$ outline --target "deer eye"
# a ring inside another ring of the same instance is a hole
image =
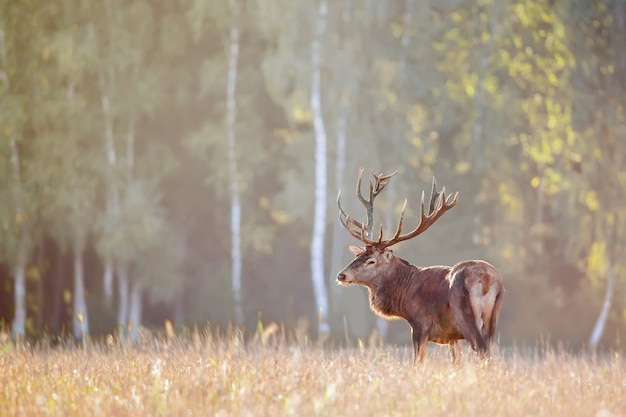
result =
[[[373,259],[371,258],[366,261],[366,265],[372,265],[376,263],[377,262]]]

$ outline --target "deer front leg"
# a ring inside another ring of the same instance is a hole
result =
[[[412,333],[412,337],[414,356],[414,365],[424,362],[426,350],[427,342],[427,336],[426,332],[421,325],[417,324],[411,324]]]
[[[449,348],[452,356],[453,364],[457,366],[460,360],[460,353],[459,345],[458,341],[454,341],[449,344]]]

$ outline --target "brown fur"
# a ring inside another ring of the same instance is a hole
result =
[[[386,318],[404,318],[411,326],[415,360],[423,361],[428,341],[450,345],[453,358],[456,362],[456,343],[462,339],[468,340],[474,350],[483,356],[489,356],[492,342],[495,334],[504,291],[502,277],[494,267],[488,263],[480,260],[464,261],[452,266],[441,266],[421,267],[413,265],[398,257],[388,248],[381,249],[368,245],[364,248],[349,247],[357,256],[337,277],[338,283],[343,285],[358,284],[367,287],[369,291],[370,305],[373,311]]]

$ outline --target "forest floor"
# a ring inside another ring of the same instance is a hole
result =
[[[352,347],[333,346],[330,342],[312,342],[302,331],[287,335],[279,326],[269,325],[247,341],[239,331],[189,330],[177,335],[172,332],[158,336],[143,333],[140,342],[130,346],[111,336],[100,342],[48,344],[14,343],[7,334],[0,335],[0,416],[270,416],[418,416],[626,416],[626,362],[621,353],[615,352],[598,357],[544,348],[500,351],[488,362],[481,361],[466,347],[460,364],[452,365],[447,349],[430,346],[424,364],[413,368],[410,348],[404,347],[368,346],[357,341]]]

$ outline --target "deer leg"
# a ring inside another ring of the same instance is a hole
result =
[[[501,291],[496,297],[493,309],[491,312],[491,315],[489,325],[489,329],[487,339],[489,346],[492,342],[497,328],[498,317],[502,304],[502,298],[503,294]]]
[[[482,325],[482,301],[481,296],[483,292],[482,282],[468,282],[462,270],[454,274],[452,283],[450,289],[450,299],[449,306],[454,317],[464,337],[470,344],[474,350],[484,357],[489,355],[489,350],[481,331]]]
[[[426,333],[422,328],[422,326],[416,325],[411,324],[412,334],[412,338],[414,354],[414,365],[417,365],[418,362],[423,364],[425,357],[427,340]]]
[[[450,306],[452,312],[457,322],[464,337],[470,344],[474,350],[482,356],[489,356],[489,349],[481,333],[476,324],[473,310],[469,304],[469,302],[462,299],[461,303],[451,303]]]
[[[457,365],[459,363],[460,359],[460,353],[458,340],[453,342],[448,345],[452,356],[453,364]]]

